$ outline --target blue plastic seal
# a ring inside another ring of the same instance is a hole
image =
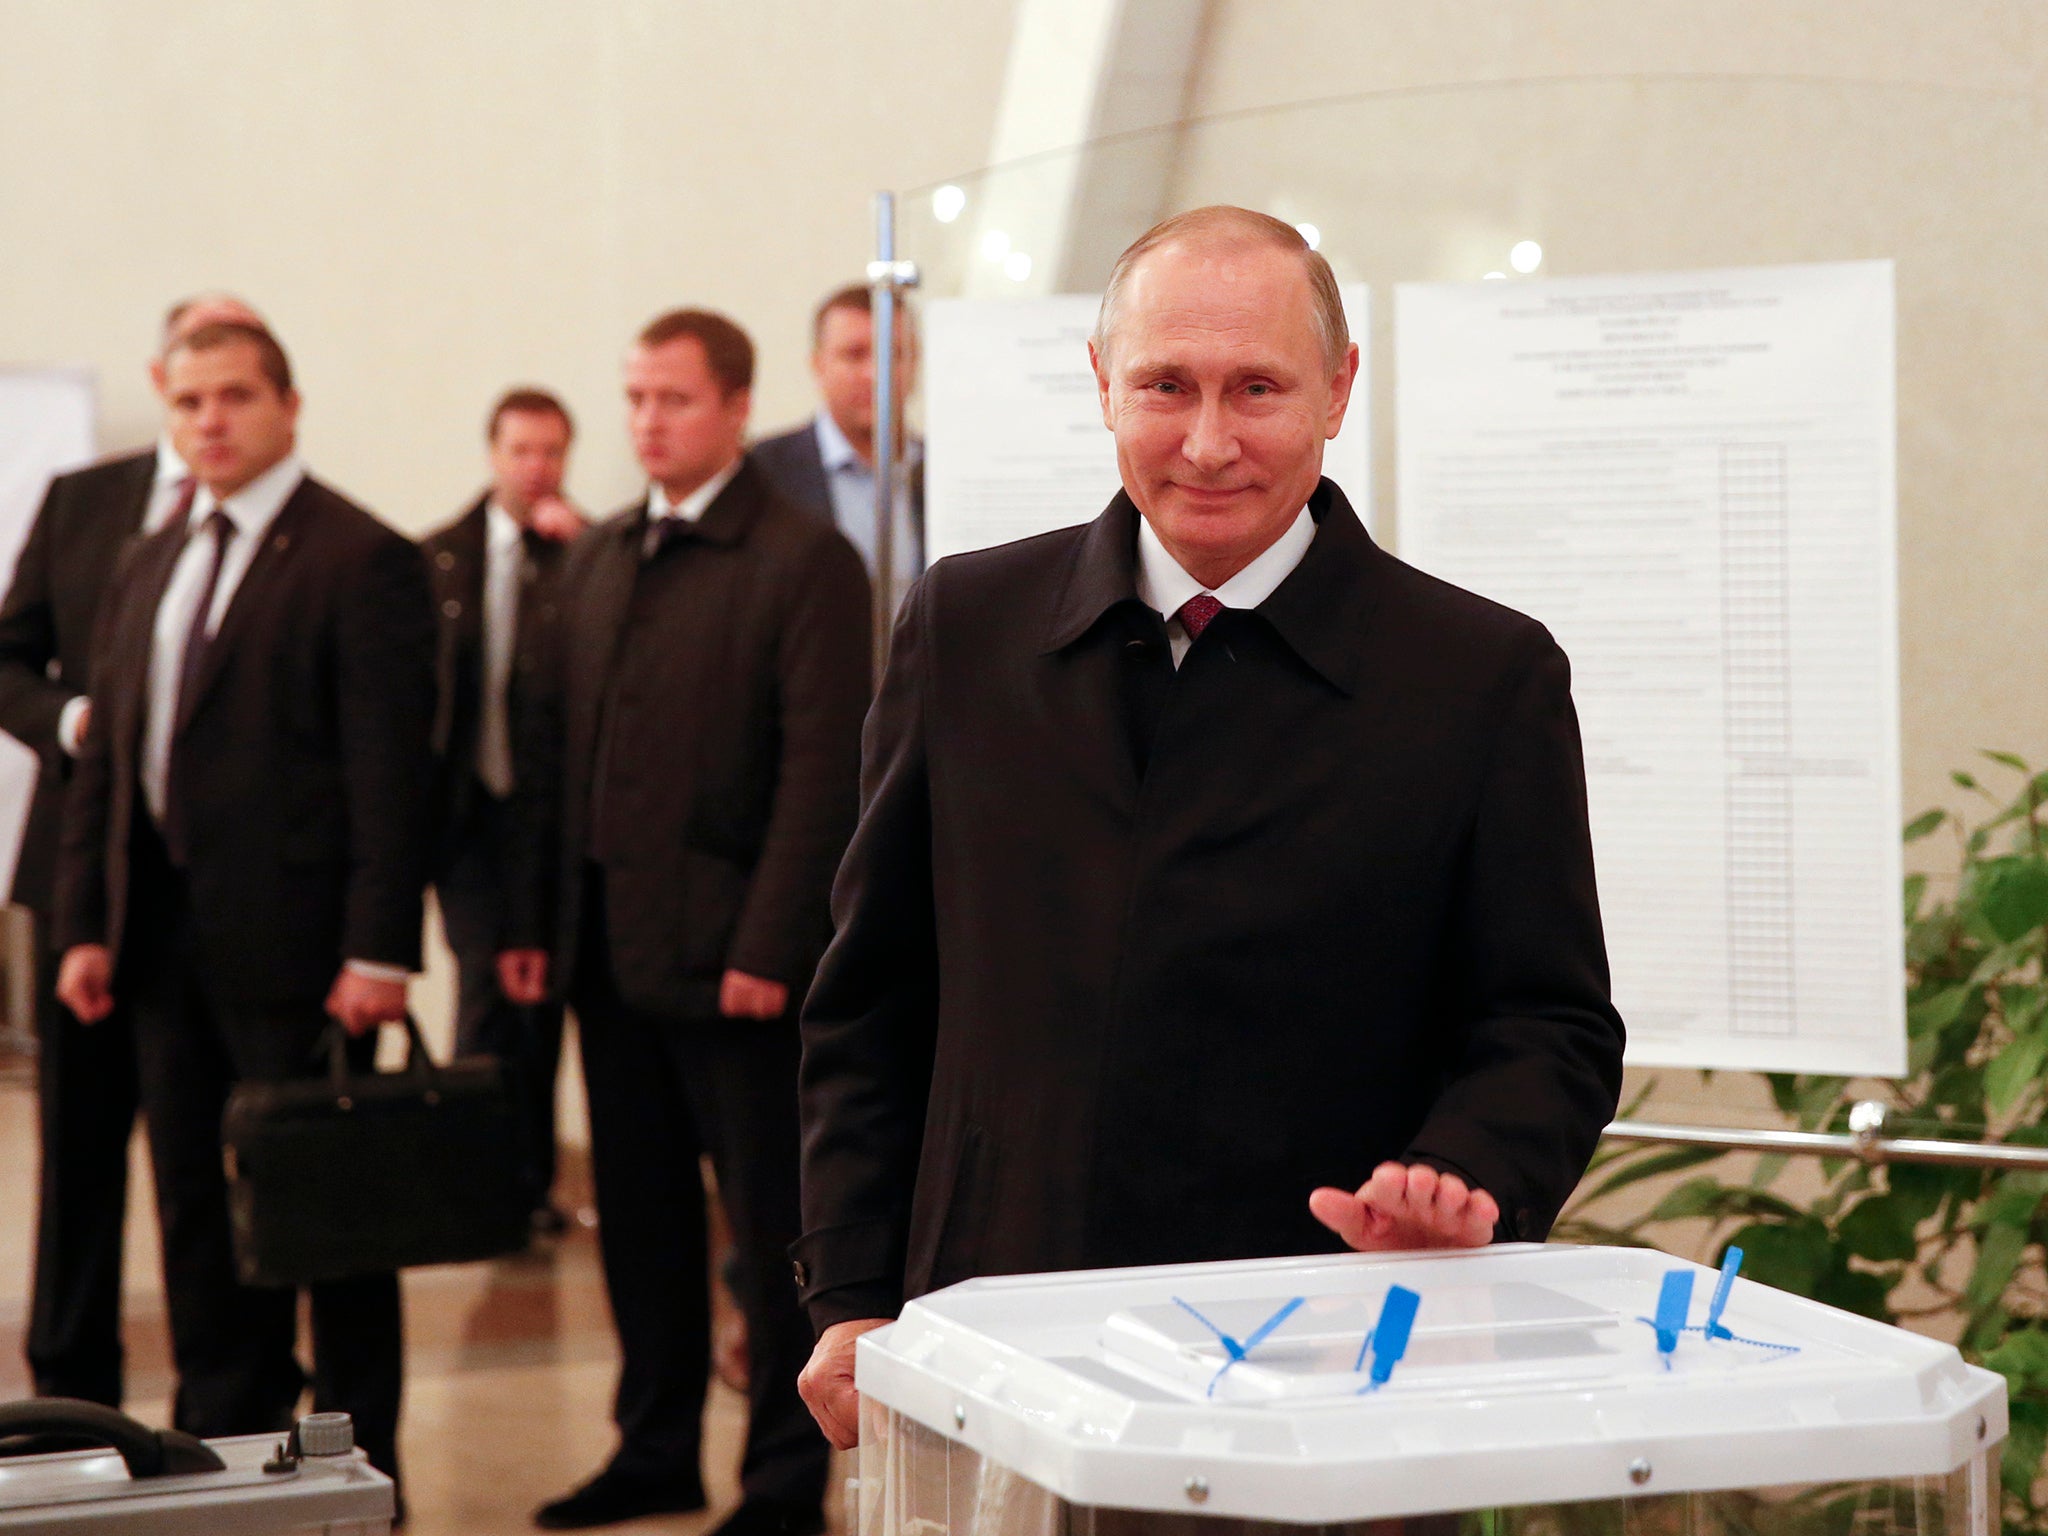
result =
[[[1692,1270],[1668,1270],[1663,1278],[1653,1325],[1659,1352],[1668,1358],[1676,1350],[1680,1336],[1686,1330],[1694,1278]]]
[[[1406,1351],[1419,1305],[1419,1294],[1396,1284],[1389,1289],[1376,1324],[1363,1341],[1355,1370],[1364,1368],[1367,1355],[1371,1355],[1369,1383],[1362,1391],[1372,1391],[1386,1383]]]

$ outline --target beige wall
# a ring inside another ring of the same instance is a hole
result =
[[[1188,115],[1252,114],[1183,134],[1171,204],[1244,199],[1320,225],[1339,274],[1375,283],[1381,508],[1394,506],[1389,283],[1477,277],[1525,233],[1546,245],[1546,272],[1571,273],[1888,256],[1898,261],[1901,629],[1906,813],[1957,795],[1946,776],[1982,745],[2048,760],[2048,694],[2039,665],[2048,622],[2048,144],[2048,8],[2026,0],[1935,6],[1920,0],[1542,0],[1345,0],[1213,0]],[[1364,94],[1355,104],[1261,116],[1256,109]]]
[[[256,300],[291,348],[307,395],[304,442],[315,469],[413,533],[447,517],[480,481],[480,415],[503,385],[533,379],[563,391],[584,429],[570,484],[579,497],[607,509],[634,487],[617,407],[617,361],[635,327],[661,308],[688,301],[725,308],[753,332],[762,354],[755,423],[774,428],[809,411],[807,313],[819,294],[860,274],[870,255],[870,192],[933,179],[984,159],[1007,51],[1010,0],[891,0],[887,5],[825,0],[187,0],[0,0],[0,363],[84,363],[100,372],[103,444],[133,445],[154,432],[142,363],[165,301],[195,287],[228,286]]]

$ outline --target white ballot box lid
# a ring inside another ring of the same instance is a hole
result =
[[[1648,1250],[1508,1244],[1476,1251],[1320,1257],[977,1279],[924,1297],[858,1343],[857,1383],[862,1394],[1079,1505],[1315,1522],[1682,1492],[1951,1474],[2006,1435],[2004,1379],[1963,1362],[1955,1347],[1737,1278],[1708,1329],[1718,1273]],[[1377,1386],[1367,1337],[1398,1286],[1416,1298],[1406,1352]],[[1674,1270],[1692,1284],[1682,1332],[1658,1335],[1659,1297]]]

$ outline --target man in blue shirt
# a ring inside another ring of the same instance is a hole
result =
[[[814,314],[812,368],[822,407],[810,422],[754,444],[750,455],[787,499],[835,524],[860,551],[872,578],[878,578],[874,467],[875,350],[869,288],[856,283],[837,290],[823,300]],[[899,453],[905,472],[898,493],[893,534],[894,591],[900,596],[923,568],[923,444],[904,432]],[[906,308],[900,310],[895,336],[895,390],[900,424],[902,403],[914,386],[918,354],[914,325]]]

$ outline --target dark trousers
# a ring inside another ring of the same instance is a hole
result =
[[[135,1042],[125,1007],[92,1026],[81,1025],[53,994],[59,956],[46,954],[37,981],[38,1042],[37,1071],[40,1164],[35,1259],[25,1352],[37,1394],[85,1399],[118,1407],[122,1399],[121,1282],[129,1148],[138,1102]],[[44,927],[38,920],[38,954]]]
[[[697,1474],[709,1359],[707,1244],[700,1153],[710,1154],[740,1256],[737,1300],[747,1320],[750,1357],[750,1424],[740,1475],[745,1496],[818,1507],[827,1473],[828,1448],[796,1391],[796,1379],[810,1353],[811,1333],[798,1304],[786,1251],[799,1233],[796,1080],[799,1050],[795,1020],[686,1019],[649,1014],[622,1003],[613,984],[602,877],[593,867],[587,887],[579,972],[573,991],[588,1095],[601,1250],[623,1358],[614,1414],[622,1436],[619,1465],[678,1480]]]
[[[556,1090],[564,1012],[559,1002],[524,1008],[505,1000],[497,981],[496,960],[501,947],[505,907],[504,850],[512,832],[507,806],[477,785],[462,829],[435,886],[446,936],[458,964],[457,1054],[490,1054],[500,1061],[519,1116],[523,1178],[534,1210],[548,1204],[556,1169]]]
[[[287,1429],[307,1378],[296,1357],[297,1293],[294,1289],[244,1286],[236,1279],[221,1143],[222,1111],[233,1083],[321,1074],[326,1061],[316,1053],[326,1024],[321,1001],[256,1008],[226,996],[193,953],[182,880],[159,858],[139,857],[130,917],[131,944],[116,982],[132,1012],[162,1237],[164,1277],[177,1379],[173,1426],[205,1438]],[[397,1276],[380,1274],[311,1286],[314,1410],[348,1411],[371,1464],[395,1476],[402,1365],[402,1320]],[[351,1044],[355,1066],[367,1069],[374,1054],[374,1035]]]

